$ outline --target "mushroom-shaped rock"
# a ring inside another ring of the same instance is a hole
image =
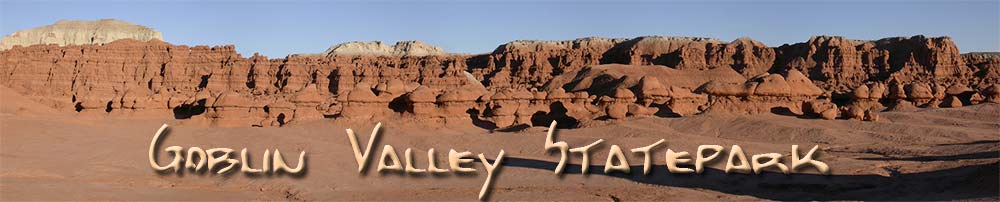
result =
[[[761,78],[753,94],[755,95],[768,96],[790,96],[790,86],[782,76],[778,74],[770,74]]]
[[[607,111],[608,117],[615,119],[622,119],[626,118],[628,112],[628,108],[627,104],[623,103],[616,103],[618,104],[613,104],[608,106]]]
[[[906,99],[908,98],[906,94],[903,86],[901,85],[895,84],[897,85],[890,85],[888,91],[889,89],[889,97],[887,98],[894,99]]]
[[[950,108],[962,107],[964,105],[963,104],[960,99],[957,98],[959,97],[952,95],[950,95],[946,97],[941,104],[941,107]]]
[[[866,110],[858,106],[857,106],[852,105],[847,107],[845,115],[846,115],[848,119],[851,119],[864,120],[865,116],[865,112]]]
[[[452,89],[454,90],[449,90],[440,95],[437,99],[437,103],[440,103],[444,113],[443,115],[446,117],[460,117],[467,116],[465,112],[472,107],[474,102],[480,97],[480,94],[469,90],[461,89]]]
[[[871,99],[875,99],[875,100],[883,98],[887,90],[887,88],[884,84],[880,83],[875,83],[870,85],[869,90],[870,88],[869,94],[869,98]]]
[[[967,92],[974,92],[974,90],[964,85],[958,84],[954,84],[950,86],[949,86],[945,92],[948,95],[960,95]]]
[[[436,113],[437,107],[436,103],[438,95],[438,91],[434,89],[424,86],[419,86],[407,95],[407,99],[411,105],[410,111],[414,114],[419,117],[427,117],[431,116]]]
[[[704,105],[707,101],[707,95],[700,94],[696,94],[692,93],[690,89],[674,86],[670,87],[670,93],[673,98],[669,104],[669,108],[675,113],[681,116],[687,116],[692,115],[697,113],[701,110],[700,107]]]
[[[861,85],[854,89],[854,90],[850,96],[856,99],[869,99],[870,95],[870,89],[865,85]]]
[[[648,76],[644,76],[640,79],[639,88],[639,94],[644,98],[662,97],[666,97],[670,96],[668,91],[657,78]]]
[[[512,95],[514,93],[507,91],[499,91],[491,96],[492,108],[492,114],[497,118],[501,120],[496,120],[494,121],[502,121],[500,122],[497,122],[498,126],[509,126],[509,124],[502,124],[501,122],[505,123],[508,121],[512,124],[515,118],[511,117],[504,117],[507,116],[513,116],[518,108],[518,104]]]
[[[721,96],[747,96],[754,92],[757,86],[758,82],[750,82],[739,84],[724,83],[713,80],[705,84],[703,88],[704,92],[712,95]]]
[[[839,110],[835,107],[834,108],[830,108],[823,111],[819,113],[820,117],[827,120],[833,120],[837,118]]]
[[[804,113],[809,114],[813,114],[817,115],[828,109],[837,109],[837,108],[836,104],[823,100],[809,100],[811,101],[807,101],[803,102],[803,105],[802,109]]]
[[[862,120],[869,121],[878,121],[880,117],[879,116],[877,111],[870,109],[864,111],[864,119]]]
[[[431,103],[435,102],[438,96],[437,91],[431,88],[425,86],[421,86],[416,88],[413,92],[411,92],[407,98],[410,102],[417,103]]]
[[[912,83],[905,86],[904,88],[906,91],[906,96],[911,99],[930,99],[935,98],[931,88],[927,84],[919,83]]]
[[[669,91],[671,95],[675,98],[681,99],[690,98],[703,98],[706,96],[702,95],[693,93],[691,90],[683,87],[673,86],[671,86]]]
[[[1000,84],[993,84],[986,88],[983,92],[984,97],[986,102],[996,103],[1000,103]]]
[[[969,97],[970,104],[976,105],[974,104],[979,104],[983,102],[985,98],[980,94],[978,93],[974,93]]]
[[[657,113],[659,109],[660,108],[652,107],[648,107],[633,103],[628,105],[628,114],[631,114],[632,116],[641,117],[646,117],[651,116]]]
[[[918,110],[914,103],[903,99],[897,99],[891,104],[887,110],[890,111],[906,112]]]
[[[934,99],[939,100],[944,99],[946,95],[946,87],[939,85],[934,85],[933,87],[932,85],[932,90]]]
[[[789,70],[785,79],[790,88],[790,92],[789,93],[793,96],[818,96],[824,93],[822,89],[817,86],[809,79],[799,71],[792,69],[794,70]]]

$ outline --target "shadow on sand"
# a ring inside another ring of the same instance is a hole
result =
[[[973,165],[927,172],[895,175],[891,176],[869,175],[836,175],[828,176],[816,174],[796,174],[786,175],[778,173],[763,173],[759,175],[735,174],[725,174],[722,170],[707,168],[703,174],[669,174],[664,165],[655,165],[649,175],[642,175],[642,166],[631,166],[631,174],[619,173],[603,174],[603,166],[590,166],[588,174],[616,177],[644,184],[714,190],[728,194],[747,195],[770,200],[943,200],[979,199],[1000,197],[1000,162]],[[506,158],[503,163],[505,167],[520,167],[553,171],[558,163],[539,160],[516,158]],[[581,174],[580,164],[567,164],[564,174]]]

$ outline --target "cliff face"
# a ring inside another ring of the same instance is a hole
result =
[[[6,50],[16,46],[28,46],[38,44],[55,44],[60,46],[71,45],[102,44],[108,43],[120,39],[131,39],[143,41],[156,40],[163,40],[161,33],[147,27],[133,24],[127,22],[110,19],[100,19],[102,20],[90,21],[61,20],[52,25],[44,26],[15,32],[0,39],[0,50]]]
[[[973,53],[963,54],[962,56],[966,64],[970,66],[973,70],[973,79],[979,79],[981,83],[1000,83],[1000,52],[990,52],[988,53],[981,52],[977,53]]]
[[[747,38],[742,38],[726,43],[715,39],[680,37],[640,37],[622,45],[624,49],[617,52],[620,58],[628,58],[627,62],[621,61],[626,64],[647,65],[663,65],[683,69],[691,69],[702,70],[726,67],[733,69],[747,77],[766,73],[773,63],[775,52],[760,42]]]
[[[553,77],[569,71],[577,70],[588,65],[601,64],[606,52],[625,39],[616,39],[596,38],[592,37],[566,41],[533,41],[523,40],[511,42],[501,45],[491,53],[483,55],[474,56],[468,59],[468,65],[474,74],[479,75],[485,84],[499,88],[515,88],[524,89],[540,87]]]
[[[748,38],[742,38],[729,43],[709,38],[647,36],[630,39],[583,38],[569,41],[515,41],[502,45],[492,53],[474,58],[470,65],[475,72],[484,75],[485,82],[502,87],[527,88],[539,87],[545,84],[548,79],[566,72],[580,70],[583,66],[602,64],[660,65],[683,70],[704,70],[722,67],[731,68],[746,76],[752,76],[767,72],[773,64],[775,54],[773,50],[761,43]]]
[[[323,55],[334,56],[352,56],[356,55],[379,56],[393,56],[397,57],[410,56],[416,57],[429,56],[438,56],[447,55],[447,53],[440,47],[428,45],[419,41],[404,41],[398,42],[394,45],[390,46],[379,41],[374,41],[370,42],[352,42],[340,44],[331,47],[323,53]]]
[[[922,36],[889,38],[873,41],[865,41],[849,40],[842,37],[819,36],[811,38],[808,42],[777,47],[778,58],[772,71],[785,71],[791,69],[802,71],[825,88],[842,92],[865,82],[889,81],[896,82],[928,82],[981,84],[984,77],[973,77],[972,73],[978,68],[966,65],[965,59],[960,55],[957,47],[948,37],[930,38]]]
[[[631,39],[584,38],[568,41],[515,41],[500,46],[492,53],[477,55],[436,54],[438,49],[416,42],[402,42],[392,46],[376,43],[347,44],[336,46],[323,55],[300,55],[271,59],[258,55],[246,57],[236,53],[233,46],[193,46],[174,45],[159,41],[120,40],[101,45],[36,45],[0,51],[0,84],[33,97],[44,98],[49,105],[86,115],[121,114],[156,114],[200,121],[219,126],[278,126],[293,122],[329,118],[366,119],[412,119],[432,123],[473,123],[486,128],[507,127],[517,125],[545,125],[554,120],[570,124],[604,118],[623,118],[631,116],[685,116],[704,112],[767,113],[780,109],[794,113],[836,118],[842,109],[846,118],[863,118],[879,110],[905,108],[906,104],[927,107],[950,107],[987,101],[1000,103],[999,55],[985,53],[961,55],[950,39],[918,36],[867,41],[821,36],[802,43],[772,48],[746,37],[728,43],[705,38],[642,37]]]

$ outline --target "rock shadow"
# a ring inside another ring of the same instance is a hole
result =
[[[1000,151],[989,151],[985,152],[980,152],[974,153],[953,155],[933,156],[900,157],[902,158],[892,157],[864,158],[856,158],[859,160],[866,160],[889,161],[917,161],[921,162],[942,161],[955,161],[959,160],[980,159],[995,159],[1000,158]]]
[[[491,131],[496,129],[497,125],[494,123],[490,121],[484,120],[480,118],[480,111],[476,109],[471,109],[471,108],[466,111],[466,113],[468,113],[473,125],[480,128],[486,129]]]
[[[206,99],[201,99],[194,103],[184,104],[179,106],[172,109],[175,119],[188,119],[194,116],[202,114],[207,110],[205,103],[207,102]]]
[[[543,111],[539,111],[533,114],[531,118],[532,126],[547,126],[553,121],[557,121],[557,128],[563,129],[576,128],[579,126],[579,120],[568,115],[568,110],[562,102],[557,101],[550,104],[549,109],[547,113]]]
[[[797,174],[786,175],[766,172],[759,175],[739,174],[727,174],[718,169],[708,168],[701,174],[677,174],[667,173],[665,165],[655,165],[649,175],[642,175],[642,165],[630,166],[631,174],[616,172],[609,174],[602,172],[604,166],[590,166],[588,174],[620,178],[643,184],[713,190],[729,194],[752,196],[769,200],[949,200],[977,199],[1000,196],[1000,162],[972,165],[934,171],[887,176],[873,175],[841,175]],[[553,171],[558,164],[555,162],[511,157],[504,159],[504,166],[518,167]],[[563,174],[581,174],[580,164],[567,164]]]

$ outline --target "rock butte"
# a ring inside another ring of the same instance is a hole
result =
[[[81,45],[94,44],[103,44],[122,39],[133,39],[143,41],[147,41],[155,39],[159,40],[163,40],[162,33],[146,27],[112,19],[100,19],[102,20],[91,21],[61,20],[52,25],[45,26],[27,30],[18,31],[3,37],[0,41],[0,50],[6,50],[16,46],[28,46],[36,44]]]
[[[448,55],[442,48],[435,46],[428,45],[419,41],[404,41],[398,42],[394,45],[390,46],[385,44],[380,41],[374,41],[370,42],[350,42],[332,46],[321,55],[332,55],[336,56],[345,55],[343,56],[357,55],[380,56],[395,56],[399,57],[404,56],[413,56],[417,57],[426,56],[433,56]]]
[[[125,36],[112,42],[67,43],[38,40],[41,44],[31,45],[23,39],[35,31],[18,32],[3,39],[3,44],[20,44],[0,53],[0,83],[53,107],[87,116],[171,116],[217,126],[278,126],[302,121],[327,119],[412,120],[428,124],[472,124],[489,129],[523,125],[544,126],[555,119],[563,127],[573,127],[588,121],[647,116],[687,116],[705,113],[749,114],[768,113],[811,116],[826,119],[855,119],[877,121],[879,111],[962,106],[987,102],[1000,103],[1000,53],[961,53],[949,37],[899,37],[868,41],[852,40],[834,36],[818,36],[801,43],[771,47],[745,37],[729,42],[705,38],[648,36],[629,39],[583,38],[565,41],[514,41],[501,45],[491,53],[470,55],[445,53],[440,48],[412,41],[389,46],[378,42],[354,42],[333,46],[323,54],[303,54],[274,59],[259,55],[243,57],[231,46],[188,46],[161,42],[159,33],[131,32],[136,35],[107,35],[136,25],[114,23],[88,33],[103,36]],[[60,28],[64,22],[38,29],[56,33],[77,28]]]

